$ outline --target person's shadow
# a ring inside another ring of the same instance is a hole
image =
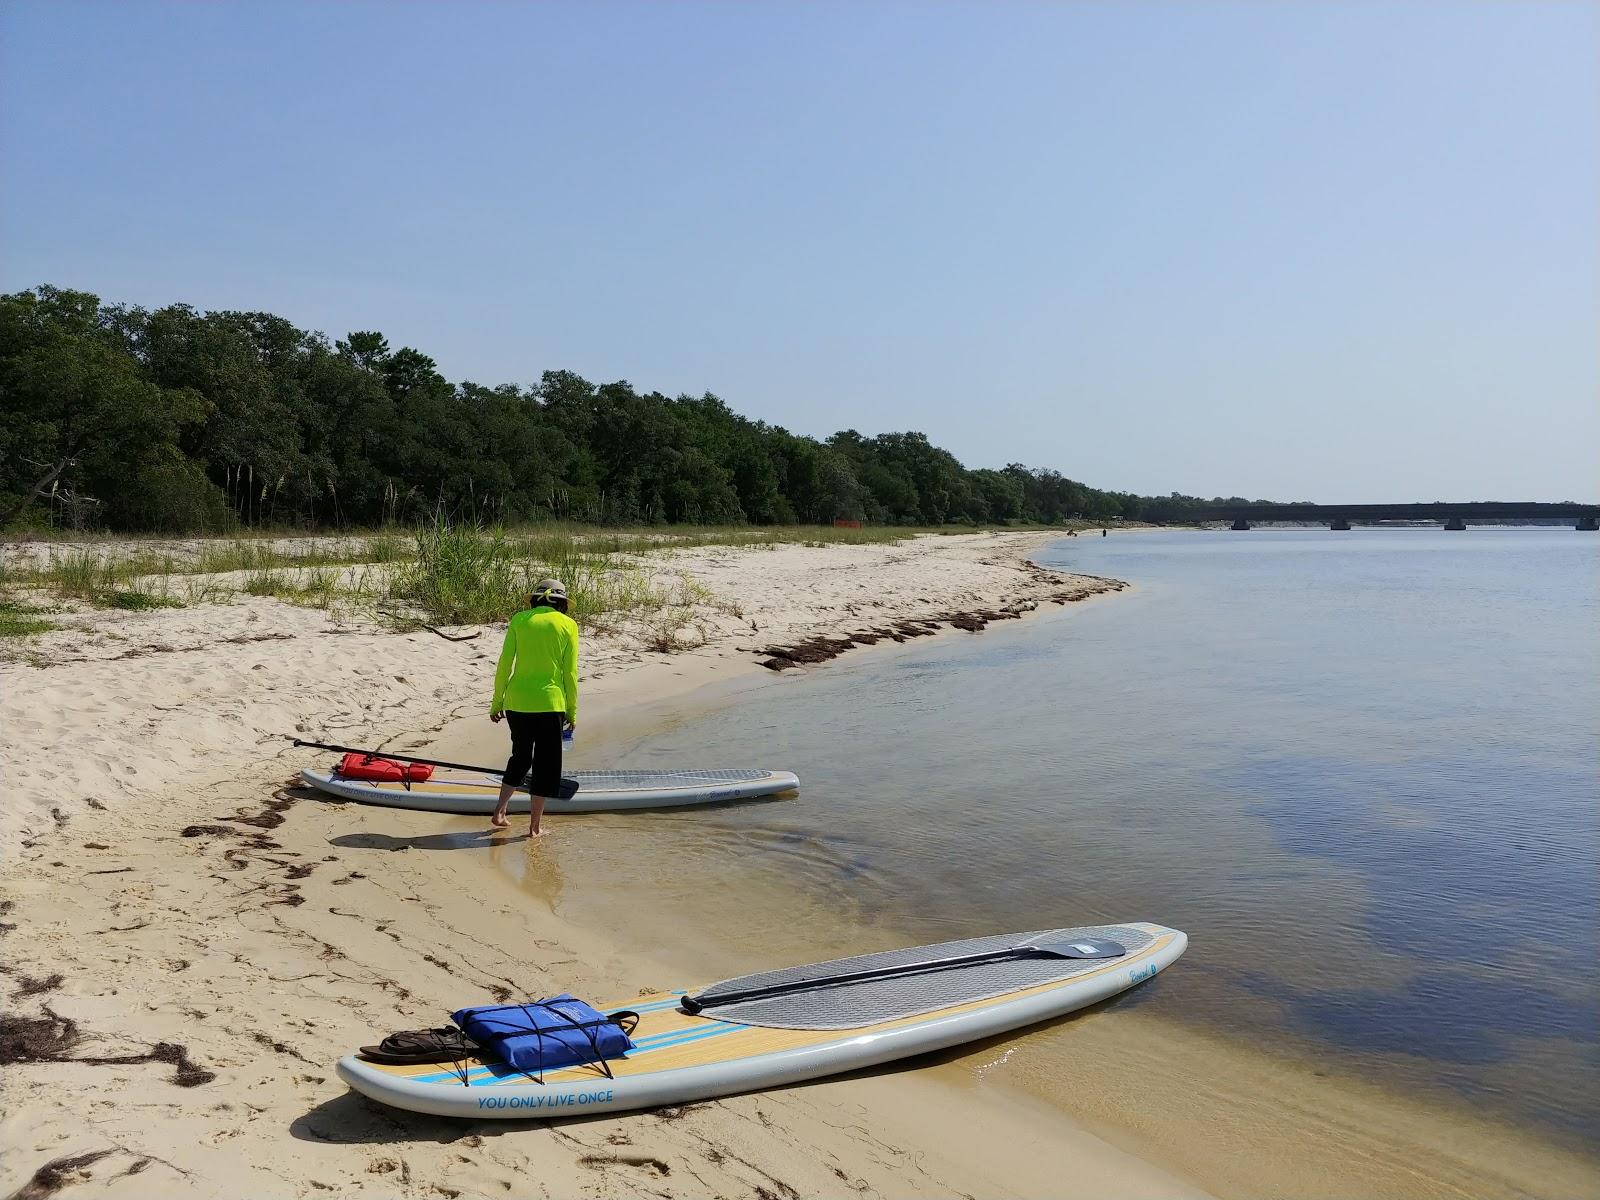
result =
[[[491,828],[413,836],[400,836],[369,832],[345,834],[328,839],[330,844],[343,848],[397,851],[412,850],[454,850],[491,848],[529,839],[527,833],[515,834],[509,829],[496,829]]]

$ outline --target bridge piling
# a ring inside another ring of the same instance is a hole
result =
[[[1330,531],[1347,531],[1351,530],[1351,525],[1348,519],[1341,517],[1337,517],[1330,520],[1329,526]]]
[[[1443,528],[1447,531],[1465,531],[1467,528],[1465,521],[1459,517],[1453,517],[1447,520]]]
[[[1231,529],[1235,531],[1247,531],[1252,528],[1248,521],[1242,517],[1238,517],[1232,524]]]

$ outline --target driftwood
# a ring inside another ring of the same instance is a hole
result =
[[[48,495],[51,487],[63,472],[76,464],[76,456],[68,456],[59,461],[34,483],[29,491],[0,515],[0,525],[6,525],[36,499]]]
[[[474,639],[480,636],[481,630],[469,634],[458,636],[448,634],[431,625],[423,624],[422,628],[450,642],[462,642]]]

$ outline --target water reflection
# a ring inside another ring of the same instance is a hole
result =
[[[820,956],[1017,929],[1149,918],[1187,929],[1193,946],[1181,969],[1129,1003],[1303,1056],[1331,1056],[1403,1088],[1447,1087],[1522,1119],[1567,1129],[1598,1118],[1593,1078],[1600,1056],[1600,974],[1592,944],[1600,919],[1600,825],[1596,805],[1596,719],[1600,714],[1600,641],[1596,635],[1600,540],[1554,531],[1178,534],[1064,542],[1052,554],[1061,565],[1135,581],[1137,591],[988,631],[849,658],[631,744],[621,765],[700,762],[796,769],[803,791],[792,803],[619,816],[563,829],[559,854],[568,884],[557,902],[693,969],[751,970]]]

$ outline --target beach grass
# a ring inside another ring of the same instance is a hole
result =
[[[537,581],[558,578],[568,588],[569,616],[592,628],[623,612],[659,609],[669,600],[644,567],[620,557],[662,548],[621,537],[601,547],[562,533],[510,534],[500,530],[440,522],[417,531],[414,556],[389,573],[383,599],[407,605],[432,624],[463,625],[499,622],[526,605]]]
[[[810,546],[887,544],[930,532],[973,532],[972,528],[928,529],[900,526],[676,526],[603,529],[567,521],[487,528],[442,518],[409,530],[391,528],[319,536],[292,529],[193,539],[120,539],[97,537],[42,547],[38,558],[0,558],[0,589],[127,611],[227,602],[243,594],[326,610],[345,602],[403,626],[497,624],[522,607],[539,579],[558,578],[568,586],[571,614],[585,628],[610,631],[626,618],[640,621],[644,645],[673,649],[693,643],[693,613],[713,608],[741,618],[739,606],[726,604],[686,573],[670,571],[670,552],[702,548],[761,549],[793,543]],[[17,600],[9,619],[17,637],[50,625]]]
[[[411,555],[410,540],[391,530],[368,534],[297,539],[245,538],[189,539],[181,543],[182,551],[145,547],[139,541],[76,543],[62,552],[51,553],[41,566],[12,565],[8,570],[13,581],[81,598],[129,580],[147,577],[217,575],[275,570],[399,562]]]
[[[0,639],[26,637],[49,631],[58,627],[44,615],[48,610],[5,596],[0,596]]]
[[[417,533],[431,528],[436,522],[415,527],[316,534],[296,530],[260,531],[251,534],[171,539],[101,535],[78,536],[47,545],[44,566],[14,566],[10,569],[32,575],[36,584],[70,583],[72,577],[98,569],[125,579],[142,576],[216,574],[304,567],[399,563],[415,557]],[[824,526],[660,526],[602,528],[570,522],[543,522],[502,527],[507,541],[524,544],[577,542],[600,553],[644,553],[661,549],[718,546],[742,547],[787,544],[883,544],[934,530],[900,526],[878,526],[852,529]],[[947,532],[972,532],[971,527],[951,528]]]
[[[184,608],[184,601],[167,593],[124,589],[113,589],[93,596],[92,602],[98,606],[126,611],[147,611],[164,608]]]
[[[355,599],[370,598],[371,594],[359,581],[349,586],[341,586],[341,571],[328,567],[282,569],[261,569],[251,572],[240,589],[246,595],[271,597],[304,607],[328,610],[342,595]]]
[[[170,581],[165,573],[150,570],[150,563],[140,560],[141,571],[130,570],[129,566],[87,551],[80,551],[57,558],[41,571],[7,570],[7,581],[12,584],[43,589],[62,599],[77,600],[99,607],[136,611],[182,606],[184,601],[171,594]]]
[[[54,560],[40,575],[39,582],[57,595],[66,598],[92,601],[95,597],[115,590],[125,577],[115,563],[89,551],[78,551]],[[18,582],[33,582],[26,572],[18,572]]]

